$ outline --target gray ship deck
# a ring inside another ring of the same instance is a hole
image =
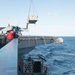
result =
[[[0,50],[0,75],[17,75],[17,60],[18,46],[18,39],[15,39],[13,40],[2,48]]]

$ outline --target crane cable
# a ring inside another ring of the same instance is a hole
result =
[[[31,0],[29,8],[28,17],[30,14],[31,10],[31,6],[33,2],[33,0]],[[37,16],[37,12],[36,12],[34,4],[33,5],[34,9],[33,7],[33,13],[35,10]]]

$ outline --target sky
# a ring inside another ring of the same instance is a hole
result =
[[[38,20],[36,24],[35,25],[31,25],[30,23],[29,28],[29,30],[27,34],[38,35],[42,35],[57,36],[75,36],[75,0],[33,0],[33,4],[31,4],[35,6],[34,12],[33,13],[33,8],[34,8],[32,5],[30,12],[29,16],[30,15],[38,15]],[[19,22],[19,26],[22,27],[26,27],[27,20],[29,11],[29,8],[31,0],[0,0],[0,27],[4,26],[8,26],[8,24],[7,19],[9,18],[11,22],[12,25],[18,25]]]

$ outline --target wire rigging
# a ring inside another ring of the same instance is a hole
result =
[[[38,18],[37,14],[33,13],[36,12],[35,7],[33,3],[33,0],[31,0],[29,8],[28,17],[27,23],[27,27],[28,29],[28,24],[35,24],[37,22]],[[32,13],[34,14],[30,14],[31,10],[31,6],[33,8]]]
[[[29,8],[28,16],[29,16],[31,7],[32,1],[33,0],[31,0]]]
[[[30,15],[31,9],[32,7],[33,13],[34,15],[34,12],[36,16],[37,14],[34,3],[33,4],[33,0],[31,0],[29,8],[28,17]]]

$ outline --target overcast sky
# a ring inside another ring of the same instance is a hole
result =
[[[33,0],[33,3],[35,7],[36,12],[33,13],[36,15],[38,15],[38,23],[37,21],[36,25],[30,25],[30,29],[28,33],[34,35],[44,35],[59,36],[75,36],[75,0]],[[5,26],[9,25],[7,23],[7,18],[10,18],[11,22],[11,24],[16,25],[18,24],[19,20],[21,20],[19,26],[23,27],[27,26],[26,25],[28,14],[29,8],[31,0],[0,0],[0,26]],[[32,9],[31,7],[31,11],[30,15],[33,15]]]

